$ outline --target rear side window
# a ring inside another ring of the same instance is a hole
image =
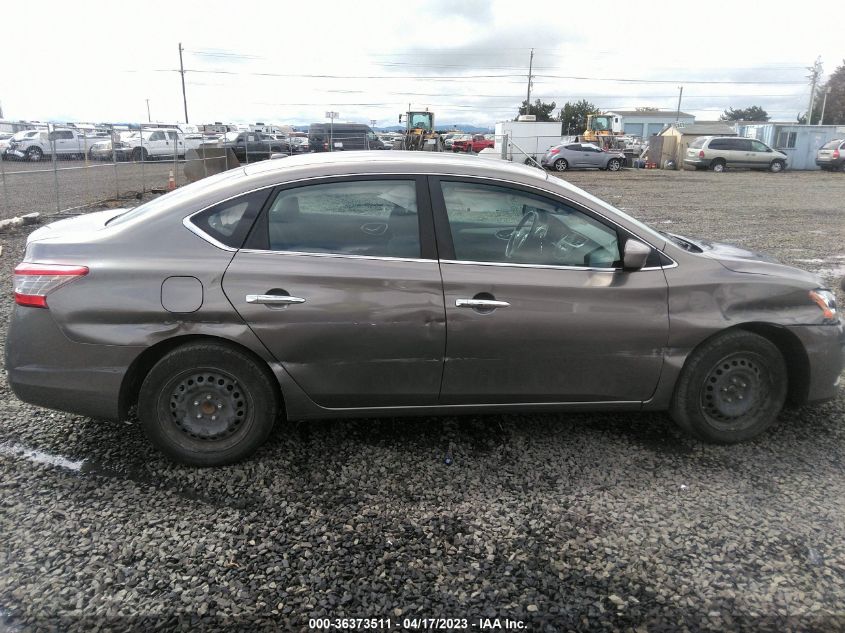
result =
[[[716,138],[718,139],[712,139],[709,145],[709,149],[714,150],[723,150],[732,149],[730,142],[731,139]]]
[[[697,149],[702,148],[707,139],[705,138],[707,137],[700,137],[696,139],[691,143],[690,143],[689,147]]]
[[[191,222],[198,228],[219,242],[231,248],[240,248],[269,194],[269,189],[264,189],[237,197],[218,204],[192,217]]]
[[[266,212],[266,224],[262,223],[266,236],[256,236],[256,241],[266,241],[270,250],[309,253],[326,253],[381,257],[420,258],[420,237],[416,186],[413,180],[381,180],[353,181],[312,185],[282,190]]]

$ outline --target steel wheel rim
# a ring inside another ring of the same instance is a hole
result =
[[[724,166],[722,163],[718,163],[714,165],[713,170],[715,172],[723,172],[724,170]]]
[[[563,159],[558,159],[560,160],[556,161],[554,165],[556,170],[561,172],[566,171],[567,167],[567,162]]]
[[[251,417],[254,407],[251,395],[239,383],[235,377],[227,372],[214,368],[205,368],[186,371],[173,378],[163,391],[172,424],[181,433],[195,440],[206,442],[224,439],[232,436],[247,426],[247,420]]]
[[[616,171],[620,169],[620,165],[619,161],[613,160],[608,164],[608,169],[612,171]]]
[[[772,166],[772,171],[775,172],[780,172],[782,169],[782,164],[778,162],[774,162]]]
[[[31,161],[36,161],[40,160],[41,156],[41,152],[38,148],[34,148],[28,151],[28,153]]]
[[[722,430],[736,430],[744,428],[759,408],[769,396],[771,389],[769,377],[765,369],[765,360],[756,354],[748,352],[736,352],[723,358],[712,367],[708,373],[701,391],[701,408],[709,423]]]

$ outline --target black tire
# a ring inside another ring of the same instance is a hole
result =
[[[843,173],[845,173],[845,162],[844,162],[839,166],[838,170],[836,169],[832,169],[832,171],[839,171]]]
[[[268,438],[280,410],[278,390],[271,373],[238,349],[223,344],[193,343],[172,350],[154,365],[144,380],[139,393],[138,414],[143,428],[152,442],[170,458],[180,463],[199,466],[214,466],[234,463],[253,454]]]
[[[466,153],[472,153],[472,146],[468,144],[465,149]]]
[[[712,161],[710,166],[713,171],[719,173],[726,171],[726,162],[722,159],[716,159]]]
[[[782,173],[785,168],[785,163],[781,160],[774,160],[770,165],[769,170],[773,173]]]
[[[141,147],[137,147],[133,149],[131,156],[132,161],[137,162],[147,162],[149,159],[149,155],[147,150]]]
[[[559,172],[563,172],[568,170],[568,163],[565,158],[561,158],[556,160],[553,164],[554,169]]]
[[[788,383],[786,366],[783,356],[772,342],[758,335],[742,330],[732,330],[715,336],[693,352],[687,360],[676,385],[670,412],[672,417],[684,430],[705,441],[723,444],[731,444],[750,439],[762,433],[773,423],[783,407],[786,397]]]
[[[30,147],[27,151],[25,155],[26,159],[30,161],[37,162],[43,159],[43,151],[38,147]]]
[[[620,171],[622,166],[622,161],[618,159],[610,159],[607,164],[607,170],[612,171]]]

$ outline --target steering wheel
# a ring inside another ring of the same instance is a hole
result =
[[[509,237],[505,253],[506,257],[510,259],[514,257],[520,249],[524,247],[540,221],[539,213],[530,210],[525,213]]]

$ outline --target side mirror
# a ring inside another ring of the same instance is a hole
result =
[[[625,244],[623,258],[623,270],[630,272],[636,271],[643,268],[651,252],[651,247],[635,239],[628,239]]]

